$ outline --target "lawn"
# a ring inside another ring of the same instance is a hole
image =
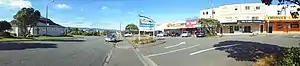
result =
[[[0,42],[6,42],[19,41],[49,41],[62,40],[70,38],[74,38],[72,37],[52,37],[40,36],[42,37],[28,38],[6,38],[0,37]]]

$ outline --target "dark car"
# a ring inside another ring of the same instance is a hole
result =
[[[180,36],[180,34],[175,32],[173,32],[172,34],[171,32],[171,37],[176,37]]]
[[[195,33],[196,37],[205,37],[205,33],[203,32],[197,32]]]

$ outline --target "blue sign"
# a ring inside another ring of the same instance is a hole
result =
[[[154,27],[154,24],[140,24],[140,27]]]

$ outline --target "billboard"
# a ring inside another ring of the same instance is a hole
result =
[[[139,23],[140,27],[154,27],[154,21],[151,19],[147,17],[139,15],[140,19],[139,17]]]

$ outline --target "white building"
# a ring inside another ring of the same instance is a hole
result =
[[[31,35],[35,34],[42,35],[48,35],[55,36],[64,35],[65,27],[62,26],[53,22],[54,21],[48,20],[47,23],[45,18],[41,18],[35,27],[31,28],[28,27],[28,31],[29,29],[31,30],[30,33]],[[19,36],[23,35],[20,30],[21,29],[16,26],[16,25],[12,25],[12,30],[9,32],[14,33],[18,36]]]
[[[243,3],[241,4],[234,4],[224,5],[213,8],[200,10],[200,18],[210,18],[219,20],[223,25],[223,27],[221,30],[221,32],[226,33],[248,33],[259,32],[263,32],[263,22],[265,15],[266,9],[266,5],[262,3]]]

